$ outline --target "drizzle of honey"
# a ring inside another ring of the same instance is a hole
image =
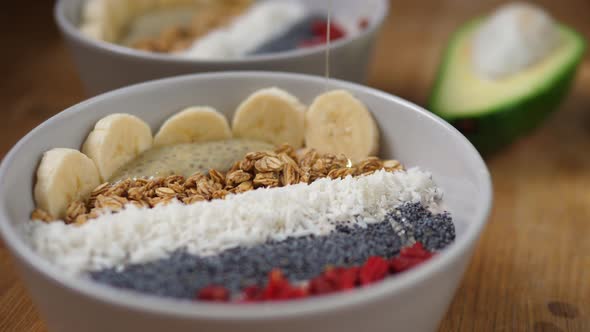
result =
[[[328,0],[328,11],[326,25],[327,23],[327,37],[325,53],[325,71],[326,85],[325,89],[328,90],[329,81],[331,74],[330,70],[331,42],[331,28],[330,30],[331,25],[333,9],[333,0]]]

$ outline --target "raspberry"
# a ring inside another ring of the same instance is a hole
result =
[[[229,291],[225,288],[220,286],[216,286],[212,285],[214,286],[209,286],[202,289],[198,292],[197,297],[199,300],[217,302],[225,302],[229,301],[230,295]]]
[[[374,256],[370,257],[360,269],[360,281],[361,285],[365,285],[370,284],[383,279],[387,276],[389,269],[389,263],[383,257]]]

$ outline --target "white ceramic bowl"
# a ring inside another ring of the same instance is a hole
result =
[[[215,60],[209,61],[185,59],[165,55],[142,52],[113,44],[89,39],[78,31],[81,9],[86,0],[58,0],[55,7],[55,18],[73,56],[83,83],[88,93],[93,95],[140,82],[178,75],[206,72],[240,70],[258,70],[294,72],[318,75],[325,75],[325,46],[308,49],[301,49],[273,54],[252,56],[239,60]],[[370,26],[358,35],[333,42],[331,50],[331,75],[335,78],[361,83],[366,79],[369,62],[378,31],[382,25],[389,11],[389,0],[334,0],[334,17],[369,18]],[[325,0],[299,0],[314,11],[327,12],[330,4]]]
[[[34,301],[51,331],[78,332],[128,331],[157,332],[163,331],[254,332],[336,331],[340,332],[377,331],[434,331],[445,313],[473,252],[475,243],[486,223],[492,200],[490,175],[480,156],[469,142],[450,125],[417,106],[394,96],[361,85],[297,74],[254,72],[229,72],[185,76],[137,85],[96,97],[66,110],[43,123],[20,141],[5,158],[0,168],[0,232],[11,252]],[[65,276],[34,253],[22,239],[18,225],[28,219],[33,208],[32,190],[35,170],[43,152],[54,147],[78,148],[97,120],[110,113],[125,112],[136,115],[147,121],[154,130],[168,117],[182,108],[197,104],[211,105],[231,117],[236,106],[254,90],[277,85],[308,103],[326,89],[342,88],[351,91],[370,108],[380,127],[382,135],[382,157],[396,157],[408,166],[420,166],[432,172],[435,179],[445,192],[445,201],[455,218],[457,233],[456,241],[429,262],[410,271],[369,287],[348,293],[295,302],[254,305],[220,305],[201,303],[188,303],[136,294]]]

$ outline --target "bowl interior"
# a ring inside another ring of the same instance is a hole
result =
[[[368,0],[364,1],[350,0],[297,0],[303,3],[311,12],[327,13],[331,9],[333,14],[336,19],[342,19],[348,22],[358,22],[362,19],[368,18],[371,25],[376,26],[380,25],[383,21],[388,11],[388,0]],[[65,23],[71,26],[67,27],[75,29],[80,25],[82,9],[84,4],[87,0],[58,0],[57,14],[65,19]],[[285,56],[308,53],[311,51],[323,50],[323,47],[317,47],[310,49],[298,50],[294,50],[277,53],[256,55],[246,57],[246,59],[254,60],[258,58],[261,59],[278,54]],[[146,54],[143,52],[137,52],[128,48],[111,44],[119,49],[130,50],[137,54]],[[344,43],[352,37],[348,37],[334,42],[334,45]],[[149,54],[158,58],[160,57],[171,58],[167,55]],[[209,62],[206,60],[193,60],[200,62]],[[256,0],[260,2],[268,0]],[[244,59],[234,60],[239,61]]]
[[[466,139],[450,126],[429,113],[410,103],[382,92],[355,84],[309,76],[294,74],[242,72],[195,75],[163,80],[134,86],[106,94],[77,105],[57,115],[36,128],[18,143],[4,160],[0,169],[0,232],[10,247],[31,264],[42,264],[40,259],[22,242],[18,225],[28,219],[34,205],[32,194],[35,170],[44,151],[56,147],[79,148],[97,120],[111,113],[131,113],[147,121],[155,132],[167,117],[188,106],[209,105],[224,113],[230,119],[238,104],[254,91],[266,87],[277,86],[297,96],[305,103],[310,104],[315,97],[328,89],[342,88],[351,91],[367,105],[374,115],[381,129],[381,155],[386,158],[396,158],[409,167],[418,166],[430,171],[445,193],[445,202],[455,219],[457,228],[457,240],[451,247],[460,245],[464,248],[475,239],[483,227],[491,204],[491,186],[488,172],[480,156]],[[57,276],[60,271],[50,271]]]

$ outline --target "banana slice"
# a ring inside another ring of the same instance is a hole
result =
[[[110,40],[112,42],[116,42],[120,40],[127,26],[132,20],[133,16],[132,15],[129,1],[113,0],[107,0],[105,4],[109,7],[106,10],[107,15],[108,16],[104,17],[105,21],[105,28],[111,33]]]
[[[238,108],[233,119],[233,132],[235,137],[240,138],[256,139],[277,145],[287,143],[296,148],[303,146],[305,115],[305,106],[294,96],[278,88],[269,88],[257,91],[246,99]]]
[[[80,28],[81,33],[85,35],[90,38],[102,40],[105,40],[104,26],[104,22],[106,15],[104,2],[101,0],[88,0],[84,6],[82,10],[82,22]]]
[[[222,140],[231,138],[232,134],[228,121],[221,113],[210,107],[191,107],[176,114],[169,118],[162,126],[154,138],[154,144],[157,146],[162,146],[175,144]]]
[[[101,25],[96,23],[89,23],[80,27],[80,31],[85,35],[90,38],[98,40],[103,40],[104,38],[103,29]]]
[[[97,167],[91,159],[77,150],[61,148],[56,148],[45,153],[37,170],[37,178],[34,190],[34,195],[35,201],[38,207],[46,211],[54,217],[60,218],[64,217],[68,204],[76,200],[83,199],[95,188],[100,184],[100,179]]]
[[[82,17],[85,22],[100,22],[104,19],[105,15],[105,6],[103,0],[88,0],[83,8],[82,13]]]
[[[379,131],[374,119],[366,107],[357,99],[347,91],[335,90],[316,97],[306,115],[305,143],[308,148],[313,148],[322,153],[344,154],[354,161],[358,161],[377,154],[379,147]]]
[[[112,5],[110,0],[88,0],[85,5],[82,12],[82,23],[79,30],[85,35],[90,38],[113,42],[116,38],[117,31],[116,24],[113,24]]]
[[[95,162],[100,174],[102,180],[107,181],[115,171],[133,159],[146,150],[152,147],[153,139],[150,127],[142,120],[134,116],[127,114],[113,114],[104,118],[97,122],[94,129],[88,136],[83,145],[82,151]]]

